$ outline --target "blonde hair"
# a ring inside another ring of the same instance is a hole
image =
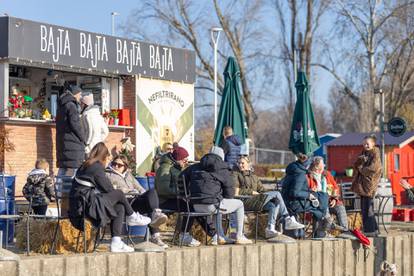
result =
[[[228,136],[234,135],[233,134],[233,130],[231,126],[225,126],[223,129],[223,135],[227,137]]]
[[[47,160],[43,158],[38,159],[35,163],[35,167],[36,169],[40,169],[47,170],[49,166],[49,164]]]
[[[313,160],[308,170],[311,172],[315,172],[318,165],[322,163],[324,161],[323,157],[319,156],[315,156],[313,159]]]
[[[167,151],[167,147],[170,146],[171,146],[172,148],[173,144],[169,142],[167,142],[163,144],[162,147],[162,151],[165,152]]]

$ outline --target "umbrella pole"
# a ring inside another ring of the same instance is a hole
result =
[[[211,28],[211,38],[213,42],[214,48],[214,128],[216,128],[217,124],[217,52],[219,36],[220,36],[220,31],[223,29],[215,27],[217,28]]]

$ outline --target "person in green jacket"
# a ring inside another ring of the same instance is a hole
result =
[[[185,208],[186,204],[183,200],[180,204],[181,210],[178,210],[177,201],[177,184],[179,180],[181,172],[188,166],[188,158],[189,154],[185,148],[177,146],[172,153],[167,153],[162,156],[160,160],[160,165],[156,172],[155,181],[155,188],[157,191],[159,198],[159,205],[161,209],[177,211],[186,211]],[[200,245],[200,242],[193,238],[188,231],[191,229],[193,222],[193,218],[190,218],[186,233],[184,233],[185,224],[181,224],[180,238],[179,240],[183,239],[183,245],[191,247],[195,247]],[[212,222],[207,224],[207,234],[212,238],[215,234]],[[205,218],[196,218],[200,225],[205,225]],[[212,242],[214,245],[214,240]]]

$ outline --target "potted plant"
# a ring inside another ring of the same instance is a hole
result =
[[[117,110],[112,110],[111,113],[111,115],[114,120],[114,125],[116,125],[116,127],[119,123],[119,111]]]

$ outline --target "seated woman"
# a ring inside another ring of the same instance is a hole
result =
[[[328,197],[327,193],[319,192],[315,192],[310,189],[306,178],[307,168],[310,160],[307,155],[300,153],[296,155],[297,160],[289,164],[286,169],[286,175],[283,182],[282,189],[282,195],[287,207],[292,214],[297,215],[304,212],[310,212],[318,225],[318,230],[316,234],[324,232],[331,226],[331,222],[328,207]]]
[[[249,158],[245,155],[239,159],[238,166],[233,172],[233,176],[235,188],[235,195],[251,195],[253,196],[242,200],[244,203],[244,207],[246,211],[258,211],[263,210],[268,211],[268,222],[267,227],[265,230],[265,238],[271,238],[280,234],[275,227],[278,215],[281,215],[282,222],[284,222],[284,228],[287,230],[291,230],[304,228],[304,225],[297,222],[295,217],[289,215],[283,199],[281,195],[278,191],[272,191],[264,193],[264,188],[258,177],[253,173]]]
[[[121,190],[115,190],[105,174],[105,167],[109,164],[110,153],[104,143],[100,142],[94,146],[90,153],[89,157],[82,165],[77,172],[72,185],[70,193],[69,214],[70,220],[74,227],[80,230],[83,230],[82,220],[83,212],[95,227],[104,227],[110,222],[110,226],[112,239],[110,246],[111,252],[134,252],[133,248],[126,245],[121,239],[122,229],[126,213],[126,220],[127,224],[132,226],[137,225],[148,225],[151,221],[151,219],[134,211],[125,196]],[[83,201],[85,204],[85,211],[84,206]]]
[[[341,227],[340,230],[344,231],[348,231],[348,220],[345,207],[340,199],[340,193],[339,188],[334,178],[329,171],[325,170],[325,166],[323,158],[319,156],[315,156],[308,170],[307,177],[308,183],[311,190],[315,192],[323,192],[328,194],[329,198],[329,211],[335,214],[339,223]]]
[[[152,220],[149,227],[152,234],[150,241],[164,248],[168,248],[168,245],[161,240],[158,227],[167,221],[167,217],[159,208],[159,199],[155,189],[150,189],[147,191],[141,186],[139,184],[128,168],[129,162],[125,156],[120,155],[115,157],[107,168],[106,173],[113,187],[120,190],[124,193],[131,204],[133,210],[142,214],[151,214]]]

